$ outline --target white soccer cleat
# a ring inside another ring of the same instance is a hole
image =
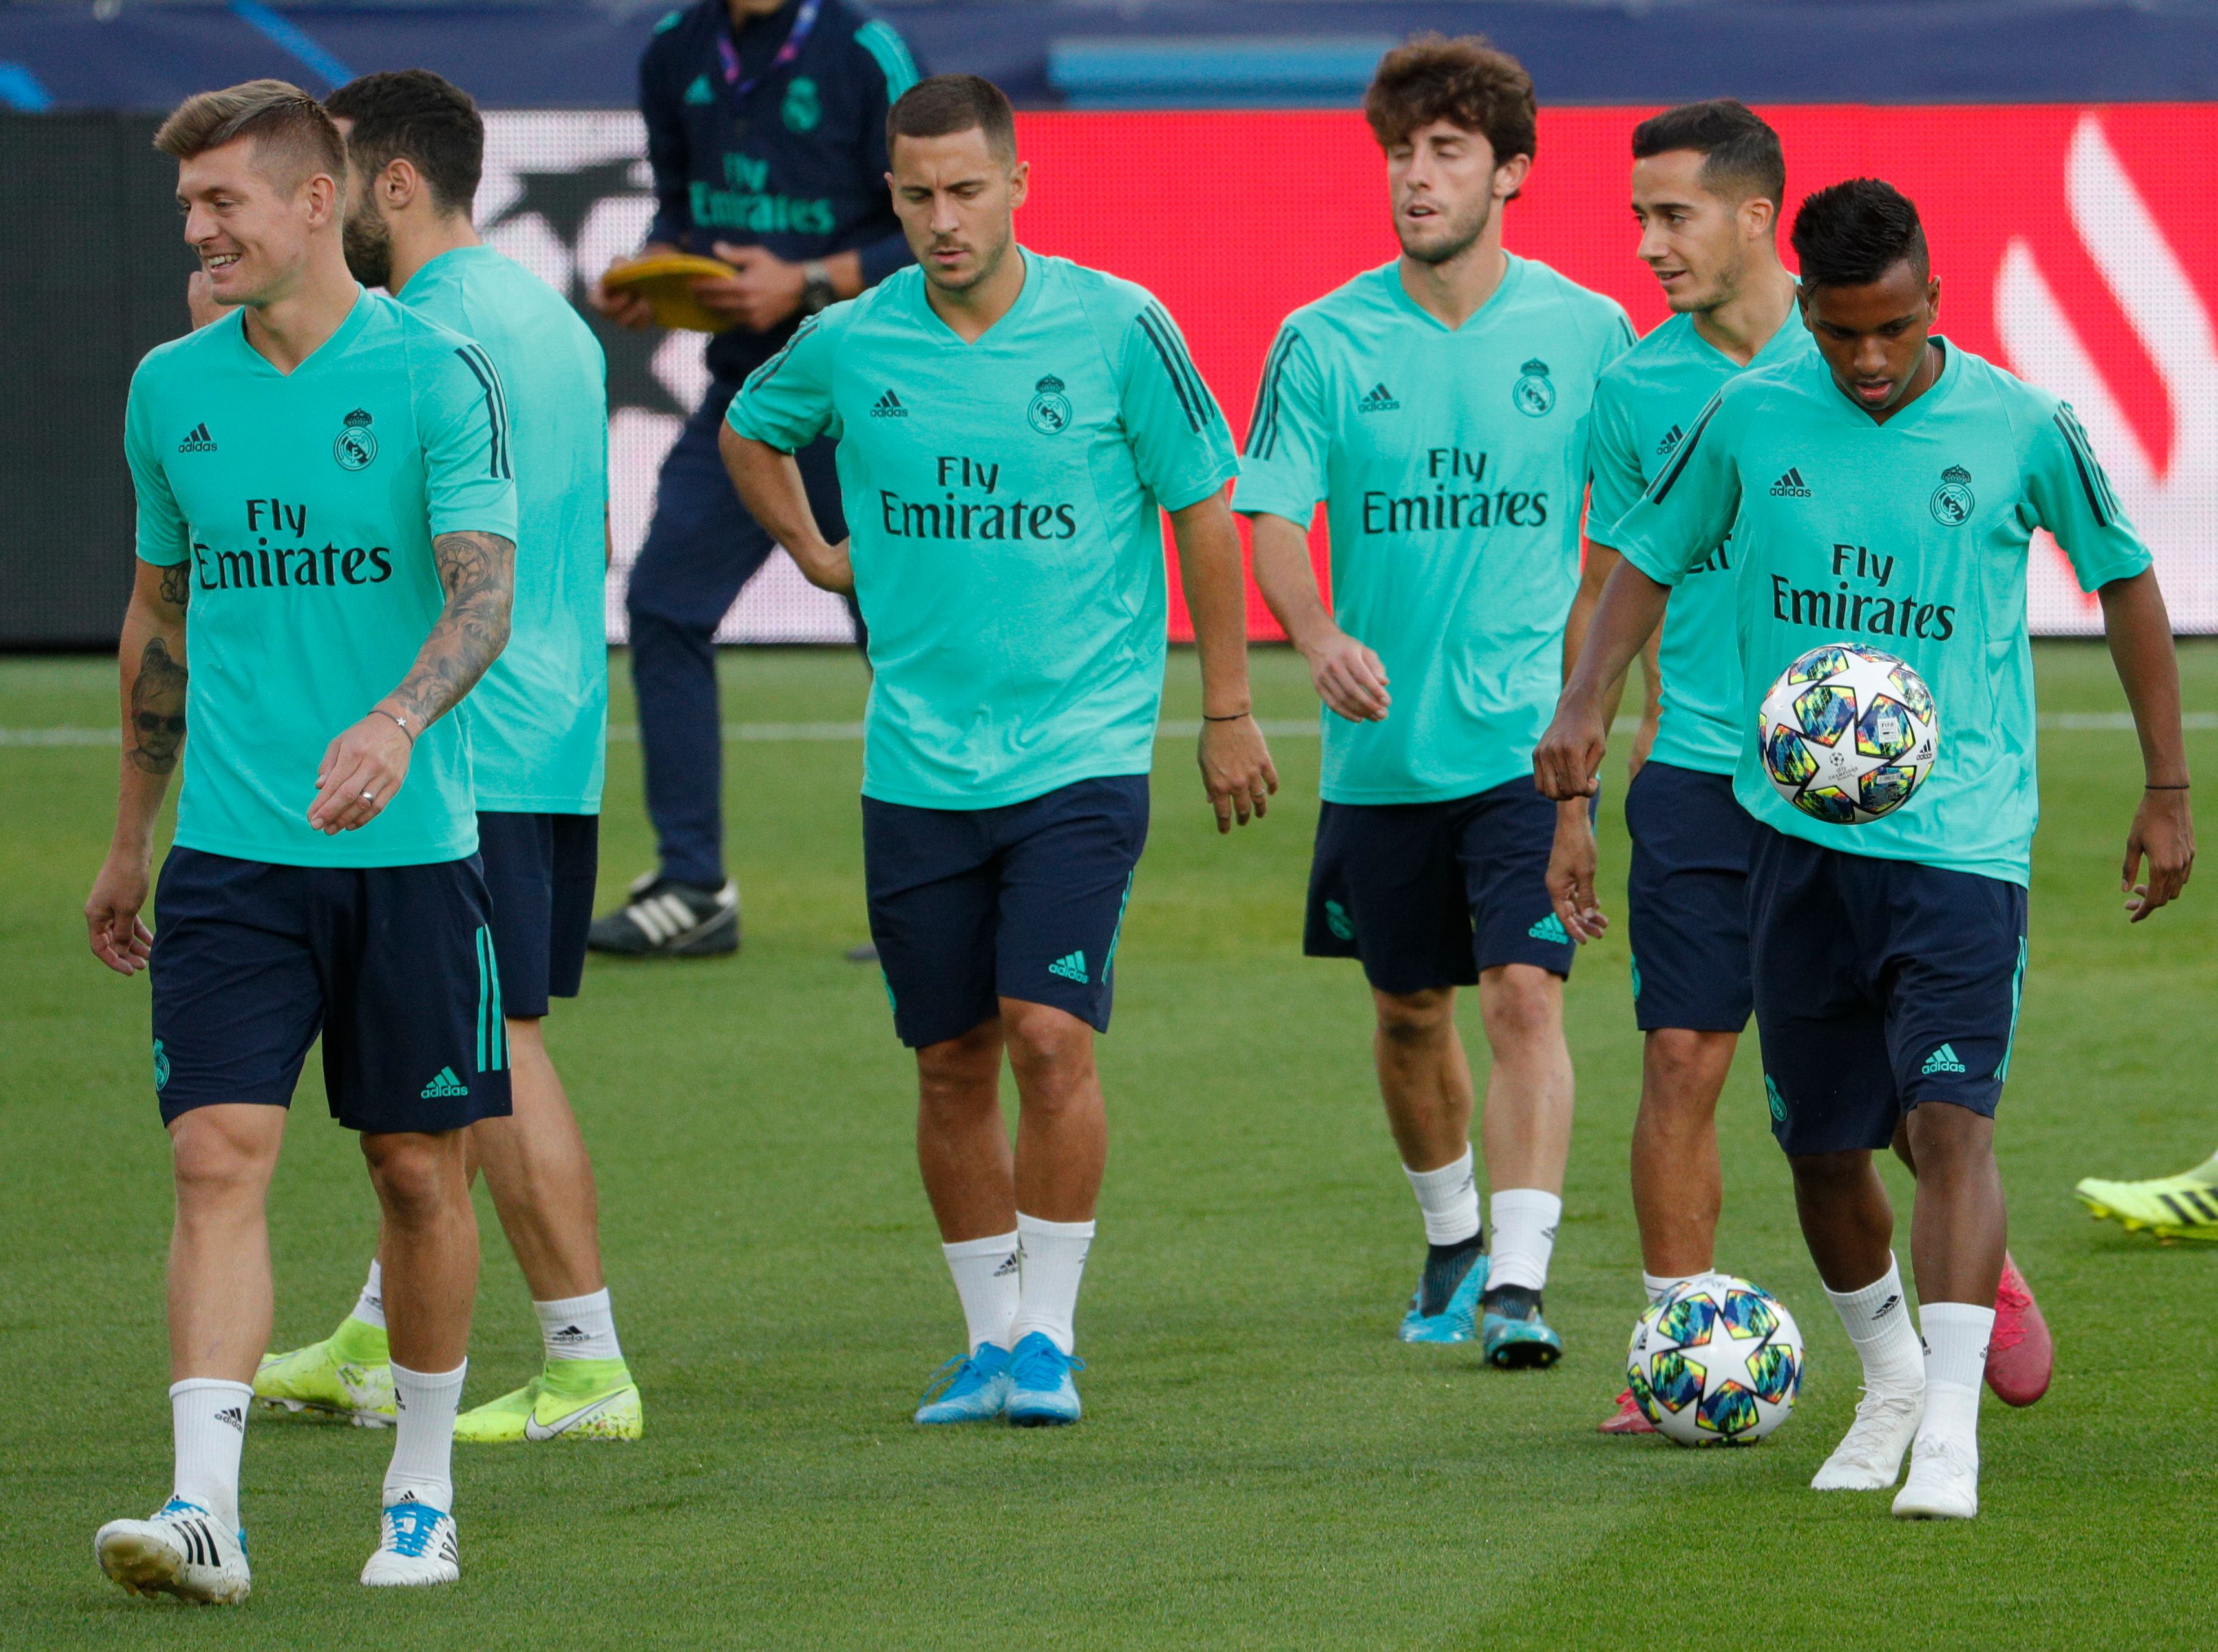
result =
[[[163,1593],[201,1604],[237,1604],[246,1600],[252,1586],[242,1532],[229,1530],[201,1506],[174,1498],[150,1519],[110,1521],[96,1534],[96,1556],[104,1573],[128,1592],[150,1598]]]
[[[1971,1519],[1978,1514],[1979,1460],[1976,1438],[1937,1436],[1918,1440],[1909,1475],[1893,1505],[1893,1513],[1899,1518],[1930,1519]]]
[[[460,1570],[455,1523],[451,1514],[410,1500],[386,1508],[381,1518],[380,1546],[366,1563],[359,1581],[367,1587],[424,1586],[459,1581]]]
[[[1811,1482],[1813,1491],[1881,1490],[1893,1487],[1899,1475],[1902,1458],[1915,1438],[1925,1409],[1923,1387],[1911,1390],[1868,1390],[1856,1408],[1854,1424]]]

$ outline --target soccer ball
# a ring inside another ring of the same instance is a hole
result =
[[[1641,1314],[1634,1327],[1628,1355],[1628,1386],[1643,1414],[1666,1437],[1682,1445],[1753,1444],[1776,1429],[1793,1409],[1804,1370],[1804,1350],[1794,1319],[1780,1301],[1744,1278],[1713,1272],[1685,1281]]]
[[[1938,754],[1940,730],[1931,692],[1915,668],[1892,655],[1847,643],[1831,643],[1812,649],[1796,659],[1775,681],[1762,703],[1758,744],[1766,772],[1779,793],[1797,810],[1827,823],[1851,825],[1878,820],[1901,807],[1930,773]]]

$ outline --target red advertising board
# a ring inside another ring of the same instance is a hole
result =
[[[2218,630],[2218,352],[2211,317],[2218,304],[2218,219],[2206,204],[2218,143],[2218,106],[1767,109],[1785,142],[1792,202],[1818,186],[1859,174],[1887,177],[1919,203],[1942,285],[1942,324],[1948,337],[2072,400],[2134,518],[2154,547],[2176,622],[2183,630]],[[1242,438],[1263,357],[1285,314],[1394,253],[1381,156],[1354,113],[1043,114],[1020,117],[1020,144],[1033,169],[1032,194],[1018,225],[1025,244],[1117,272],[1149,286],[1180,320],[1199,366]],[[1626,203],[1630,130],[1647,109],[1544,111],[1532,182],[1508,210],[1507,245],[1624,302],[1644,332],[1666,314],[1651,278],[1634,258],[1635,234]],[[2097,621],[2052,544],[2038,545],[2029,593],[2036,630],[2089,630]],[[1251,595],[1255,634],[1277,634]]]

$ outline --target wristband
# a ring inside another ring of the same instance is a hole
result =
[[[2190,783],[2167,784],[2145,784],[2144,791],[2163,790],[2161,791],[2179,790],[2183,791],[2191,789]]]
[[[1238,713],[1217,716],[1205,714],[1203,720],[1206,722],[1218,722],[1239,720],[1250,717],[1253,713],[1247,711]]]
[[[407,739],[412,748],[417,736],[409,729],[404,716],[380,707],[373,707],[369,714],[383,716],[394,722]]]

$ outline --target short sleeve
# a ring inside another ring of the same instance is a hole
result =
[[[836,417],[832,396],[833,343],[827,319],[844,307],[837,307],[804,320],[781,349],[749,375],[727,411],[727,423],[740,435],[790,453],[798,451],[832,427]]]
[[[189,554],[189,525],[176,500],[157,446],[148,432],[152,416],[142,369],[133,378],[127,404],[126,451],[136,498],[136,554],[139,560],[166,567],[183,562]]]
[[[1237,475],[1238,466],[1226,423],[1215,399],[1193,365],[1181,335],[1165,308],[1150,298],[1126,326],[1118,369],[1120,408],[1142,482],[1165,509],[1177,511],[1210,496]]]
[[[1592,537],[1614,549],[1651,579],[1674,587],[1726,537],[1738,512],[1740,499],[1739,477],[1726,425],[1731,422],[1720,392],[1703,408],[1666,464],[1641,496],[1616,524]]]
[[[2026,488],[2035,525],[2047,529],[2066,553],[2082,589],[2091,593],[2108,583],[2140,574],[2152,565],[2152,555],[2121,507],[2108,477],[2069,404],[2060,403],[2033,432],[2032,449],[2026,460]]]
[[[480,346],[446,333],[427,354],[426,365],[415,375],[418,429],[423,449],[430,531],[434,536],[468,531],[493,533],[515,541],[517,515],[510,440],[509,411],[504,387],[489,357]]]
[[[1591,480],[1588,537],[1597,543],[1610,544],[1607,532],[1639,501],[1645,488],[1633,416],[1633,397],[1622,379],[1607,376],[1597,384],[1589,431],[1589,459]]]
[[[1327,491],[1330,422],[1325,417],[1323,379],[1310,344],[1291,323],[1282,327],[1264,366],[1235,495],[1235,508],[1246,514],[1270,513],[1306,527]]]

